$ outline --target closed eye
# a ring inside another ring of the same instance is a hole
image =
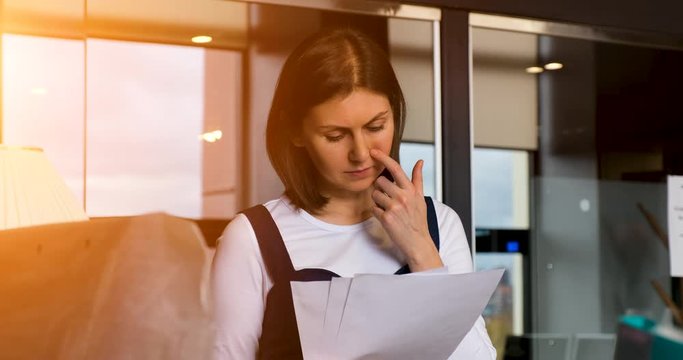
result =
[[[345,135],[342,134],[338,135],[325,135],[325,139],[329,142],[337,142],[341,140],[344,136]]]

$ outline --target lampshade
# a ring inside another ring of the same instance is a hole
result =
[[[87,216],[75,197],[68,188],[55,169],[50,163],[41,149],[29,147],[17,147],[0,145],[0,230],[36,225],[63,222],[88,220]]]

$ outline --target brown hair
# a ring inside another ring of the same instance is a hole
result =
[[[292,140],[301,132],[303,120],[312,108],[336,96],[346,97],[357,88],[363,88],[386,96],[392,109],[394,121],[394,137],[390,155],[398,161],[399,147],[405,120],[405,101],[397,79],[385,51],[363,33],[350,29],[334,29],[320,32],[306,39],[288,57],[281,72],[275,91],[268,119],[266,134],[267,150],[271,163],[285,187],[285,193],[296,207],[301,208],[312,213],[317,213],[329,200],[318,191],[317,180],[317,170],[305,149],[293,145]]]

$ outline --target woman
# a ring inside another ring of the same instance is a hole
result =
[[[422,196],[422,160],[414,166],[411,179],[403,172],[397,160],[405,116],[405,102],[399,85],[385,52],[364,35],[350,29],[321,32],[306,40],[294,50],[284,65],[275,92],[266,130],[267,149],[271,162],[285,187],[284,196],[240,213],[226,228],[218,246],[213,266],[217,327],[215,354],[218,359],[296,359],[302,357],[289,285],[289,281],[329,280],[332,276],[350,277],[357,273],[406,273],[446,267],[450,273],[472,272],[470,253],[462,225],[456,213],[445,205]],[[453,354],[452,359],[495,359],[495,352],[481,317]]]

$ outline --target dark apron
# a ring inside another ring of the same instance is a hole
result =
[[[328,281],[339,275],[324,269],[311,268],[295,271],[278,228],[267,209],[262,205],[257,205],[242,212],[249,220],[255,232],[263,259],[268,273],[274,284],[267,296],[261,336],[259,342],[258,359],[303,359],[291,291],[290,281]],[[439,249],[439,235],[437,219],[433,202],[430,197],[425,197],[427,208],[427,216],[429,231],[436,248]],[[410,273],[409,266],[405,265],[394,273],[399,275]]]

